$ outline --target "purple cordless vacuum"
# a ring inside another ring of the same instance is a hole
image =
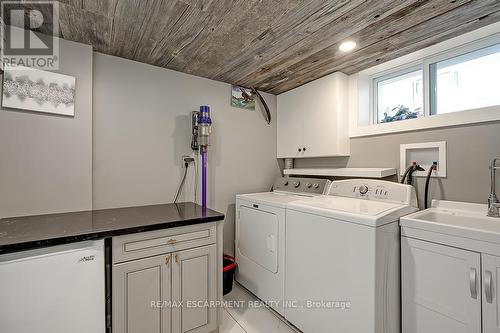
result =
[[[207,152],[209,144],[209,139],[211,128],[212,121],[210,117],[210,106],[200,106],[200,110],[198,114],[198,143],[202,158],[202,208],[205,210],[207,207]]]

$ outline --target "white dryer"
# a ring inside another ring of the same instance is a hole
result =
[[[305,178],[280,178],[275,181],[272,192],[236,195],[236,222],[235,245],[236,259],[238,266],[235,279],[237,281],[280,314],[284,316],[284,305],[285,243],[284,239],[285,233],[285,209],[288,203],[314,196],[323,195],[328,189],[331,182],[325,179]]]
[[[285,318],[305,333],[329,333],[333,332],[352,333],[400,333],[400,269],[399,218],[418,210],[415,191],[412,186],[377,180],[354,179],[332,182],[328,195],[291,202],[286,208],[286,271],[285,294],[287,306],[285,310]]]

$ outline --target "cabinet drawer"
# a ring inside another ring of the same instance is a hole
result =
[[[181,250],[206,245],[216,243],[216,227],[214,223],[159,230],[114,237],[112,238],[113,250],[113,263],[117,263],[142,258]]]

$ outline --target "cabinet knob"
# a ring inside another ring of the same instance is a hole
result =
[[[303,151],[306,151],[306,147],[305,148],[304,146]]]
[[[303,150],[300,148],[297,150],[300,152]]]

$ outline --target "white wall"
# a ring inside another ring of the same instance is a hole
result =
[[[76,89],[75,118],[10,109],[0,109],[0,218],[4,217],[87,210],[92,208],[92,47],[89,46],[60,39],[60,73],[76,76]]]
[[[230,85],[99,53],[94,53],[94,96],[93,100],[94,124],[93,163],[94,167],[93,184],[93,209],[172,202],[178,184],[182,174],[181,155],[191,155],[190,142],[190,111],[198,109],[200,105],[211,105],[213,124],[212,145],[209,150],[209,184],[208,203],[209,207],[226,214],[225,235],[225,250],[232,253],[234,238],[234,203],[236,194],[268,190],[279,171],[276,156],[276,96],[264,94],[273,118],[271,125],[266,124],[259,110],[253,112],[230,107]],[[192,178],[191,174],[183,200],[193,201]]]

